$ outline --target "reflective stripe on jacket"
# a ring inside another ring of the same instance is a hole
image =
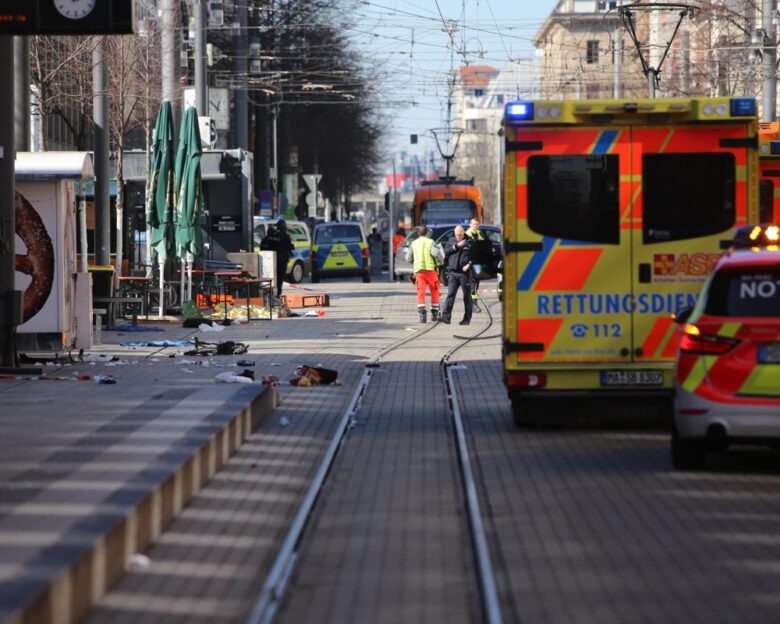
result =
[[[413,260],[413,269],[415,273],[422,271],[436,270],[437,263],[433,253],[439,254],[431,250],[435,243],[431,238],[425,237],[419,237],[411,244],[410,249]]]

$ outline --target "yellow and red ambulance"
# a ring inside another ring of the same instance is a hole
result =
[[[760,122],[759,127],[759,148],[760,222],[767,224],[780,224],[780,122]]]
[[[758,222],[758,122],[754,98],[692,98],[510,102],[506,108],[504,231],[504,378],[517,423],[538,422],[559,414],[550,399],[601,396],[670,397],[673,386],[673,365],[679,337],[672,319],[676,311],[693,305],[706,278],[730,242],[737,227]]]

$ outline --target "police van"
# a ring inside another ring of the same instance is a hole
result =
[[[358,276],[363,278],[363,282],[367,283],[371,281],[369,252],[368,243],[361,223],[357,221],[322,222],[315,226],[312,248],[312,270],[311,279],[314,284],[327,277],[341,277]]]
[[[624,395],[670,397],[673,386],[673,363],[679,338],[672,319],[676,311],[694,304],[705,279],[719,259],[737,227],[758,221],[758,123],[754,98],[673,98],[663,99],[510,102],[506,108],[504,223],[505,227],[503,364],[504,378],[517,424],[544,421],[552,412],[550,399]]]
[[[291,283],[300,283],[311,271],[311,240],[306,222],[298,221],[286,221],[290,237],[294,247],[293,254],[288,262],[286,277]],[[260,217],[254,217],[254,251],[260,251],[260,243],[267,234],[269,227],[277,225],[275,221]]]

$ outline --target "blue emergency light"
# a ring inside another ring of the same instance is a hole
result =
[[[508,121],[520,121],[533,120],[534,116],[534,105],[530,102],[509,102],[506,107],[506,117]]]
[[[756,114],[756,102],[754,98],[733,98],[730,100],[731,106],[731,116],[752,116]]]

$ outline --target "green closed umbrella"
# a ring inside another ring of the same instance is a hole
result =
[[[175,249],[177,257],[186,260],[189,271],[188,299],[191,298],[192,281],[191,277],[192,261],[201,255],[203,248],[202,226],[205,212],[201,168],[201,160],[202,152],[197,110],[191,107],[184,112],[181,125],[179,142],[175,165],[175,177],[177,185],[177,194],[173,219],[175,224]]]
[[[164,281],[164,264],[173,251],[173,214],[175,198],[174,163],[174,125],[171,105],[169,101],[164,101],[158,114],[153,137],[152,154],[148,200],[146,208],[146,221],[150,228],[150,247],[157,255],[160,266],[160,292],[159,315],[161,319],[164,311],[163,293]]]

